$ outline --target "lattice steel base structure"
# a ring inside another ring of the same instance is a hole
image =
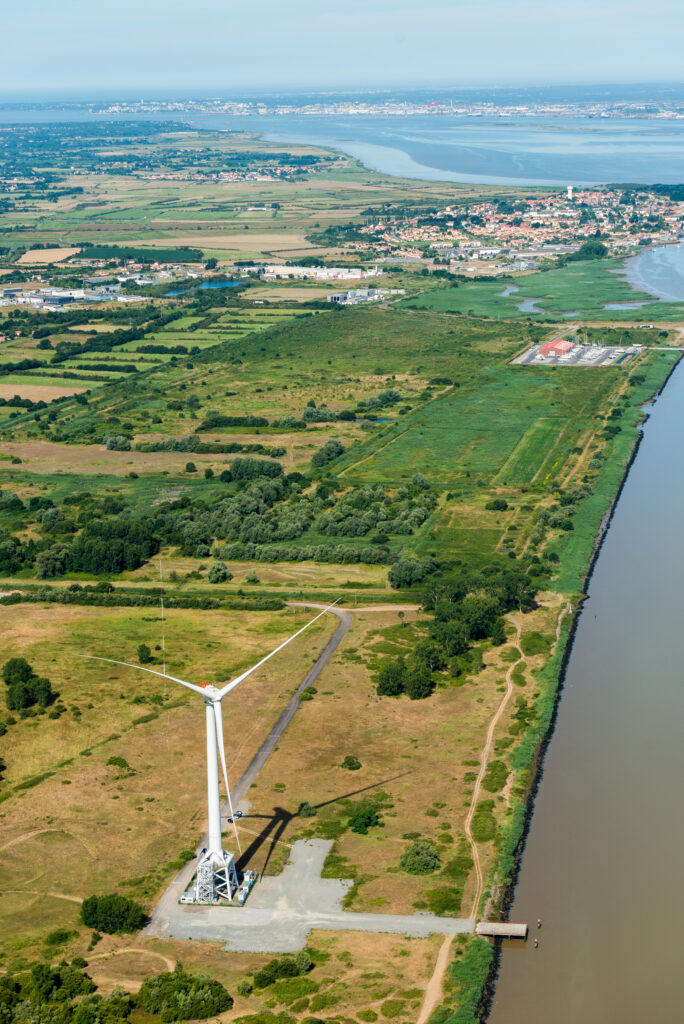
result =
[[[197,875],[195,886],[195,896],[196,902],[214,904],[223,900],[232,902],[233,896],[238,888],[238,878],[233,854],[222,851],[220,855],[211,851],[205,851],[198,862]]]

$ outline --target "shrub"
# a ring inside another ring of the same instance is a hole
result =
[[[243,978],[238,981],[236,986],[236,990],[238,995],[245,997],[249,995],[253,990],[253,986],[251,982],[248,978]]]
[[[71,938],[78,935],[78,931],[59,929],[48,934],[45,939],[46,946],[55,946],[62,945],[65,943]]]
[[[496,760],[489,763],[483,778],[483,787],[489,792],[493,793],[498,792],[504,787],[508,774],[508,770],[505,764],[501,761]]]
[[[430,696],[435,688],[432,679],[432,674],[428,666],[424,663],[418,662],[410,668],[406,675],[405,684],[405,691],[411,700],[423,699]]]
[[[351,771],[359,770],[362,766],[360,760],[356,757],[352,755],[346,755],[342,763],[341,767]]]
[[[231,1008],[233,1004],[233,999],[221,983],[203,975],[187,974],[179,964],[174,971],[146,978],[143,982],[136,998],[137,1007],[151,1014],[160,1014],[163,1022],[202,1019],[220,1014]]]
[[[493,814],[494,800],[484,800],[478,804],[473,817],[472,826],[472,830],[473,838],[478,842],[486,842],[494,838],[496,834],[496,821]]]
[[[186,463],[185,468],[185,473],[193,473],[197,472],[197,468],[194,462],[191,461]]]
[[[313,965],[311,958],[306,949],[302,949],[295,954],[294,959],[297,969],[300,975],[304,975],[310,971]]]
[[[313,468],[319,468],[328,464],[343,454],[345,450],[344,446],[337,440],[331,439],[322,446],[312,457],[311,464]]]
[[[300,803],[298,811],[298,816],[304,818],[309,818],[317,815],[317,810],[315,806],[305,800],[304,802]]]
[[[406,1004],[404,999],[387,999],[381,1004],[380,1011],[383,1016],[389,1019],[392,1019],[402,1014]]]
[[[101,932],[112,934],[138,931],[146,921],[146,914],[142,906],[129,898],[116,894],[101,896],[94,895],[85,899],[81,907],[81,916],[84,924]]]
[[[456,888],[440,887],[427,892],[428,905],[431,912],[437,915],[459,915],[461,908],[462,892]]]
[[[348,823],[351,831],[357,834],[367,834],[369,828],[374,827],[379,827],[382,823],[378,815],[376,810],[368,806],[364,806],[357,809],[349,819]]]
[[[406,665],[403,658],[401,657],[393,661],[386,661],[381,667],[377,675],[377,684],[376,688],[378,695],[385,696],[398,696],[404,692],[407,673]]]
[[[146,644],[142,643],[137,648],[137,652],[139,663],[143,665],[150,663],[152,660],[152,654],[150,648]]]
[[[504,511],[508,509],[508,504],[506,500],[502,498],[496,498],[486,502],[485,507],[488,510]]]
[[[213,564],[209,570],[208,577],[209,582],[213,584],[223,583],[229,581],[234,577],[225,563],[220,561]]]
[[[434,845],[428,840],[415,840],[401,855],[398,866],[407,873],[418,875],[430,874],[438,869],[441,863]]]
[[[318,985],[311,978],[295,976],[281,980],[275,983],[272,990],[273,994],[278,1002],[286,1004],[290,1004],[296,1000],[312,994],[318,990]]]

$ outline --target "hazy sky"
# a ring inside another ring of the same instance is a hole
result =
[[[0,45],[0,93],[122,93],[254,91],[277,88],[337,88],[449,86],[571,82],[637,82],[683,80],[684,7],[680,0],[487,0],[321,0],[116,0],[22,0],[3,5]]]

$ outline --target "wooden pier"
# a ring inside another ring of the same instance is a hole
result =
[[[476,934],[487,937],[515,939],[527,940],[528,935],[528,925],[525,923],[501,922],[493,922],[481,921],[476,926]]]

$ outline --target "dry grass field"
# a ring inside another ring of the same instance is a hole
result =
[[[56,248],[29,250],[23,254],[17,261],[18,264],[24,266],[31,266],[48,265],[62,262],[74,256],[80,252],[80,248],[68,247]]]
[[[0,382],[0,398],[8,399],[18,395],[36,402],[41,401],[49,402],[56,398],[82,393],[86,388],[82,386],[67,384],[62,385],[44,384],[37,384],[33,381],[24,380],[18,377],[10,380],[6,378]]]

